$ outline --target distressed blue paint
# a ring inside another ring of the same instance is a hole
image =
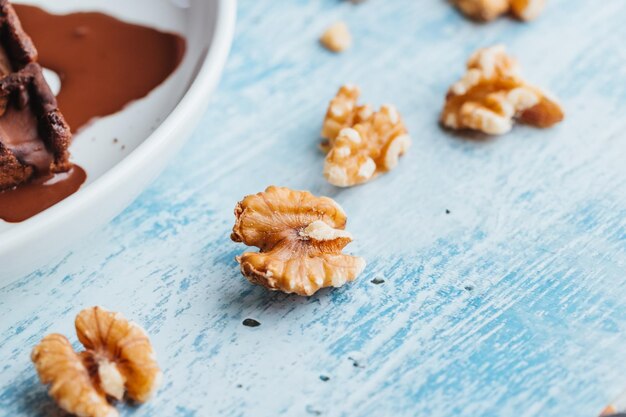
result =
[[[620,1],[551,0],[543,17],[527,25],[504,18],[485,26],[463,20],[444,0],[370,0],[359,6],[336,0],[241,0],[237,38],[221,85],[194,136],[163,175],[135,203],[103,229],[75,245],[70,254],[0,289],[0,416],[62,416],[38,384],[29,357],[30,348],[46,333],[61,332],[75,339],[72,320],[80,308],[100,303],[141,323],[151,335],[165,373],[165,384],[154,400],[140,407],[120,406],[121,415],[154,416],[385,416],[593,416],[626,385],[626,279],[626,147],[623,140],[626,129],[626,51],[626,3]],[[271,183],[301,188],[336,198],[350,215],[348,228],[357,238],[347,249],[366,258],[370,265],[357,282],[337,290],[324,290],[310,299],[287,296],[249,285],[240,275],[234,257],[245,249],[229,240],[234,205],[243,195],[259,191]],[[447,87],[462,74],[464,60],[476,47],[503,41],[520,60],[530,80],[551,89],[566,104],[567,121],[545,132],[519,126],[508,136],[491,140],[466,140],[440,130],[435,121]],[[324,108],[341,82],[359,83],[368,102],[397,104],[414,138],[414,145],[395,171],[361,187],[338,191],[321,178],[323,158],[316,148]],[[346,20],[355,36],[355,47],[341,55],[332,55],[316,44],[319,33],[336,19]],[[247,316],[262,322],[254,330],[240,324]]]

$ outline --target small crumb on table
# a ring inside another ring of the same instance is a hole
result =
[[[320,39],[321,44],[329,50],[338,53],[348,49],[352,43],[352,37],[347,26],[344,22],[336,22],[328,28],[326,30],[322,35]]]
[[[255,319],[247,318],[243,320],[242,324],[247,327],[257,327],[261,325],[261,323]]]

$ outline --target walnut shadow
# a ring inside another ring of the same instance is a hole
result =
[[[29,368],[32,372],[33,376],[19,382],[11,387],[11,397],[17,399],[15,404],[17,413],[32,416],[59,417],[68,417],[72,415],[61,409],[47,393],[47,387],[41,384],[36,376],[36,372],[33,368]],[[6,392],[1,395],[7,395]]]
[[[327,287],[319,290],[311,296],[302,296],[295,294],[288,294],[278,291],[272,291],[261,286],[252,284],[240,273],[239,268],[233,268],[232,272],[228,274],[228,279],[233,280],[233,284],[221,290],[220,299],[220,311],[224,312],[235,325],[244,328],[241,321],[247,318],[258,319],[261,323],[260,327],[269,326],[283,319],[285,315],[298,311],[304,312],[308,309],[317,308],[323,301],[332,303],[345,296],[344,293],[351,290],[351,286],[358,285],[358,281],[346,284],[340,288]],[[364,277],[364,282],[369,282]]]
[[[440,123],[440,130],[448,137],[461,141],[480,143],[488,143],[494,141],[497,137],[497,135],[489,135],[485,133],[478,131],[468,129],[456,130],[449,129],[445,127]]]
[[[37,377],[33,376],[19,383],[11,388],[11,397],[19,399],[16,405],[16,410],[18,413],[30,416],[53,417],[70,417],[75,416],[60,408],[56,402],[50,397],[47,391],[47,387],[40,383]],[[135,412],[142,404],[129,400],[122,403],[116,402],[112,403],[114,404],[122,416],[124,411],[131,412]],[[0,393],[1,397],[7,393]],[[33,373],[36,373],[33,367]]]

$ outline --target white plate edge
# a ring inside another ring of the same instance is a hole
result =
[[[234,36],[237,4],[237,0],[218,0],[218,12],[212,43],[197,75],[188,90],[174,109],[154,132],[130,154],[79,193],[72,195],[6,233],[8,235],[0,241],[0,255],[16,246],[25,245],[28,241],[37,237],[44,237],[59,221],[80,211],[82,206],[97,195],[110,192],[121,181],[137,172],[151,156],[167,151],[168,137],[189,122],[191,113],[187,109],[202,105],[207,96],[213,92],[221,77],[228,57]]]

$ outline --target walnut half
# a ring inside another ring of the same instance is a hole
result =
[[[563,120],[564,115],[560,105],[539,89],[526,83],[520,76],[520,70],[516,61],[507,55],[503,45],[476,50],[467,63],[467,73],[449,89],[441,118],[442,125],[451,129],[471,129],[493,135],[504,134],[511,130],[514,118],[527,124],[543,128],[549,127]]]
[[[236,221],[231,236],[232,240],[260,248],[260,252],[247,252],[237,258],[243,275],[251,282],[273,290],[302,295],[311,295],[322,288],[331,286],[338,287],[356,278],[365,268],[365,261],[361,258],[341,253],[344,247],[352,241],[352,236],[344,230],[347,220],[345,213],[339,205],[328,197],[316,197],[307,191],[296,191],[282,187],[270,186],[263,192],[245,197],[235,208]]]
[[[347,187],[364,183],[372,179],[380,173],[387,172],[396,167],[399,159],[410,147],[411,141],[406,128],[397,110],[392,105],[383,105],[377,113],[368,105],[356,105],[360,93],[358,87],[347,85],[340,88],[335,98],[330,102],[322,129],[322,150],[327,151],[324,169],[324,175],[331,184],[341,187]]]
[[[485,21],[490,21],[495,19],[504,13],[511,12],[517,18],[521,20],[527,21],[535,19],[543,10],[545,6],[545,0],[453,0],[457,7],[466,15],[474,20]]]
[[[76,318],[75,325],[78,339],[86,349],[79,353],[75,352],[67,338],[59,334],[47,335],[33,350],[31,356],[42,383],[50,385],[49,393],[61,408],[70,413],[83,417],[118,417],[118,411],[109,403],[108,398],[122,400],[125,393],[131,399],[137,402],[145,402],[159,386],[162,375],[156,361],[155,355],[147,335],[141,327],[125,319],[121,314],[108,311],[100,307],[92,307],[81,311]]]

